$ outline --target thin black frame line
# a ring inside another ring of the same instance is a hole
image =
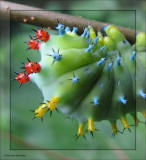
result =
[[[10,150],[136,150],[136,128],[135,131],[135,148],[133,149],[11,149],[11,80],[10,83]],[[11,76],[11,11],[15,11],[13,10],[10,10],[9,14],[10,12],[10,78]],[[120,10],[83,10],[86,11],[122,11]],[[135,34],[136,32],[136,10],[131,10],[129,11],[134,11],[135,13]],[[24,11],[22,10],[15,10],[16,11]],[[35,11],[33,10],[25,10],[28,11]],[[34,10],[37,11],[42,11],[42,10]],[[62,10],[56,10],[59,11],[64,11]],[[71,11],[69,10],[63,10],[66,11]],[[136,103],[135,105],[135,110],[136,108]],[[73,11],[77,11],[75,10],[70,10]],[[136,84],[135,82],[135,86],[136,88]],[[46,10],[43,10],[43,12],[44,11]],[[136,33],[135,36],[136,38]],[[136,97],[136,92],[135,95]],[[83,11],[82,9],[81,11]],[[126,11],[128,11],[127,9]]]
[[[145,28],[144,26],[145,30],[145,34],[146,32],[146,23],[144,24]],[[145,64],[146,62],[146,53],[145,55]],[[146,127],[145,129],[145,138],[146,136]],[[145,75],[145,82],[146,80],[146,73]],[[146,151],[145,153],[145,160],[146,158]],[[145,149],[146,147],[146,141],[145,143]],[[145,20],[146,18],[146,14],[145,15]],[[146,0],[145,3],[143,4],[146,4]],[[146,13],[146,11],[144,12]],[[146,84],[145,85],[146,87]],[[145,104],[146,104],[146,103],[145,102]],[[146,118],[145,119],[146,121]]]
[[[103,2],[110,1],[120,1],[125,2],[126,1],[127,3],[127,0],[89,0],[92,1],[105,1]],[[55,1],[66,1],[67,2],[69,0],[52,0]],[[73,0],[76,1],[90,1],[88,0]],[[144,0],[132,0],[135,1],[146,1]],[[26,2],[28,1],[31,2],[29,0],[25,0]],[[30,0],[33,1],[38,1],[36,0]],[[18,3],[17,0],[16,1],[16,3]],[[22,4],[24,4],[23,2]],[[18,0],[18,1],[19,1],[20,0]]]
[[[131,151],[136,150],[135,148],[133,149],[10,149],[13,150],[60,150],[64,151],[69,150],[79,151],[88,150],[96,151],[99,150],[104,150],[102,151],[107,150],[131,150],[129,151],[133,150]]]
[[[127,10],[129,9],[125,10],[63,10],[65,9],[61,10],[51,10],[42,9],[38,10],[9,10],[12,11],[136,11],[134,10]]]
[[[50,150],[60,151],[64,151],[68,150],[75,151],[82,151],[87,150],[88,152],[88,150],[93,151],[102,150],[104,151],[107,150],[105,151],[112,150],[122,151],[120,150],[124,151],[122,150],[127,151],[133,151],[137,150],[135,148],[133,149],[41,149],[43,148],[39,149],[33,149],[29,148],[31,149],[10,149],[13,150],[47,150],[52,151]]]
[[[11,149],[11,9],[9,13],[10,13],[10,151]]]
[[[136,77],[135,80],[135,116],[137,114],[136,103]],[[135,43],[136,41],[136,9],[135,11]],[[136,148],[136,125],[135,126],[135,150]],[[135,78],[136,76],[136,57],[135,59]],[[136,44],[135,46],[135,52],[136,50]],[[135,123],[136,124],[136,120]]]

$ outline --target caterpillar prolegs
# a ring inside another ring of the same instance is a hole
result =
[[[58,110],[70,117],[77,119],[79,123],[77,134],[75,135],[76,139],[81,136],[85,138],[85,133],[89,131],[93,137],[93,131],[98,131],[98,128],[94,128],[94,121],[99,122],[103,120],[108,120],[111,124],[113,131],[113,136],[120,132],[116,123],[119,118],[122,121],[124,128],[130,130],[130,125],[127,121],[126,114],[129,113],[134,117],[136,125],[139,121],[136,116],[136,112],[142,112],[146,118],[145,100],[146,102],[146,87],[145,83],[146,67],[145,61],[146,51],[146,34],[143,32],[137,34],[135,44],[131,45],[124,36],[115,26],[111,25],[104,26],[103,29],[105,33],[104,35],[99,31],[96,33],[92,26],[88,24],[81,35],[77,35],[77,27],[73,27],[72,32],[69,26],[65,26],[58,21],[58,25],[56,28],[58,31],[58,35],[50,35],[43,27],[39,30],[35,28],[36,35],[34,39],[30,36],[30,41],[26,42],[30,48],[27,49],[38,49],[41,55],[41,59],[39,63],[35,62],[31,62],[28,58],[28,63],[24,63],[25,67],[22,68],[26,70],[22,73],[19,73],[15,79],[20,82],[20,85],[28,81],[31,81],[35,83],[41,91],[44,99],[41,105],[37,109],[31,110],[35,113],[33,118],[40,117],[43,121],[43,115],[49,111],[51,116],[55,109],[58,113]],[[88,127],[84,129],[86,122]],[[134,108],[136,104],[138,108]]]

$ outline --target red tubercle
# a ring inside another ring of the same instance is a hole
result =
[[[20,73],[14,72],[18,75],[17,76],[14,80],[16,80],[20,82],[20,86],[24,83],[28,82],[29,80],[30,82],[30,78],[28,73]]]
[[[24,69],[25,69],[25,71],[29,74],[35,73],[39,73],[41,70],[41,65],[40,64],[36,62],[31,62],[27,57],[28,63],[21,63],[25,65],[26,66],[21,68]]]
[[[37,29],[33,29],[36,33],[36,38],[42,41],[47,42],[50,38],[50,34],[47,33],[49,32],[46,32],[44,28],[42,28],[38,30]]]
[[[30,36],[31,38],[31,40],[26,43],[30,46],[29,47],[28,49],[34,49],[39,50],[41,45],[41,42],[38,41],[34,39]]]
[[[25,69],[28,74],[37,73],[39,73],[41,70],[41,65],[39,63],[35,62],[30,62],[26,64],[25,65]]]

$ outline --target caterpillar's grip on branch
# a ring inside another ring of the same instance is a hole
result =
[[[144,106],[146,98],[146,89],[144,76],[146,73],[145,57],[146,51],[146,34],[142,32],[137,35],[135,45],[131,46],[122,33],[113,25],[104,26],[103,29],[107,35],[105,36],[99,31],[96,33],[90,24],[85,28],[83,34],[79,35],[77,33],[78,28],[74,26],[72,32],[68,26],[66,27],[58,21],[58,25],[56,28],[59,34],[57,35],[50,35],[43,27],[40,29],[32,29],[36,32],[35,39],[31,38],[27,43],[29,45],[29,49],[38,49],[41,55],[41,59],[39,63],[29,61],[24,67],[25,72],[19,73],[15,79],[22,84],[30,80],[36,84],[43,94],[44,100],[41,106],[34,110],[35,115],[34,118],[39,117],[43,118],[44,114],[49,111],[51,117],[53,109],[54,110],[58,111],[58,109],[63,113],[77,119],[79,123],[78,133],[75,135],[76,139],[80,136],[85,138],[84,134],[90,131],[92,137],[95,130],[94,123],[95,121],[99,122],[103,120],[107,120],[110,121],[113,131],[113,136],[120,132],[116,123],[117,119],[121,120],[125,129],[131,129],[125,117],[127,113],[134,115],[136,115],[135,110],[135,101],[137,98],[137,111],[143,112],[144,116],[146,116]],[[88,123],[88,127],[85,133],[84,131],[84,127],[86,123]]]

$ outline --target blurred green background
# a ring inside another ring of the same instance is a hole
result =
[[[23,42],[29,40],[29,35],[35,35],[31,28],[38,27],[20,23],[11,22],[10,39],[3,38],[3,42],[1,44],[1,60],[0,62],[3,69],[1,79],[1,87],[4,92],[1,97],[2,101],[1,132],[3,137],[1,144],[3,145],[2,152],[3,159],[7,159],[8,150],[9,145],[11,150],[8,154],[23,154],[27,156],[18,158],[23,159],[89,159],[145,159],[145,126],[141,123],[136,129],[136,135],[135,134],[135,127],[131,127],[131,133],[126,130],[124,135],[118,134],[115,138],[111,138],[112,130],[108,121],[104,121],[99,123],[95,123],[95,127],[101,131],[99,132],[94,132],[94,139],[87,133],[86,135],[87,141],[80,137],[77,141],[72,137],[76,134],[79,123],[75,120],[66,119],[67,116],[60,113],[53,112],[51,119],[49,114],[45,114],[43,124],[38,117],[32,121],[33,113],[28,110],[32,109],[36,109],[43,100],[42,94],[34,83],[25,83],[20,89],[17,81],[11,81],[11,90],[9,93],[9,80],[16,77],[14,71],[20,72],[22,71],[21,67],[24,66],[19,62],[27,62],[27,57],[33,61],[40,61],[40,56],[38,51],[26,51],[27,45]],[[19,3],[25,4],[41,8],[53,10],[60,10],[59,12],[83,17],[84,18],[91,19],[135,29],[135,15],[134,11],[112,11],[115,10],[136,10],[137,30],[144,31],[145,27],[145,14],[144,1],[114,1],[116,0],[108,1],[58,1],[22,1],[11,1]],[[11,114],[10,112],[11,120],[11,144],[9,144],[9,95],[11,95]],[[9,63],[9,54],[6,50],[10,47],[11,54],[11,75],[7,78],[7,74],[9,70],[7,63]],[[98,150],[87,151],[81,150],[75,151],[71,150],[65,151],[62,149],[100,149]],[[134,122],[130,115],[126,115],[130,124],[133,124]],[[120,121],[118,121],[118,127],[122,132],[123,127]],[[138,117],[144,122],[144,117],[139,112]],[[102,150],[105,149],[126,149],[121,151],[111,150]],[[59,151],[55,150],[51,151],[43,150],[44,149],[60,149]],[[4,25],[2,25],[0,30],[4,30]],[[49,33],[56,33],[56,31],[49,31]],[[74,11],[76,10],[87,10],[85,11]],[[109,11],[101,11],[103,10],[111,10]],[[6,24],[4,20],[2,24]],[[11,42],[11,46],[9,46],[9,42]],[[11,157],[11,159],[16,158],[16,157]],[[137,140],[135,142],[135,135]],[[33,148],[34,150],[28,150]]]

